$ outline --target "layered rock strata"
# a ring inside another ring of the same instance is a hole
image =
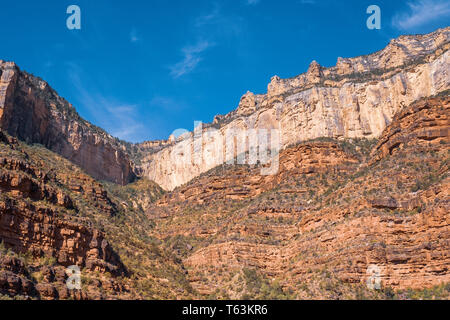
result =
[[[249,92],[243,96],[237,109],[224,116],[217,116],[212,124],[203,126],[203,142],[196,142],[195,133],[183,135],[175,145],[169,145],[157,153],[143,154],[141,162],[141,173],[168,190],[172,190],[214,167],[219,163],[209,161],[212,150],[217,150],[220,144],[224,162],[236,156],[235,149],[226,148],[231,139],[240,139],[244,141],[252,129],[278,130],[281,149],[294,143],[320,137],[345,138],[378,138],[397,112],[418,99],[435,95],[450,88],[449,62],[449,51],[450,27],[425,35],[405,36],[392,40],[385,49],[370,55],[346,59],[339,58],[336,66],[329,68],[322,67],[314,61],[307,72],[291,79],[272,78],[266,94],[258,95]],[[243,150],[248,151],[249,143],[243,142]],[[193,157],[182,159],[192,153],[202,160]],[[238,138],[228,138],[230,133]]]

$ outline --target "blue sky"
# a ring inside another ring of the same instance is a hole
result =
[[[1,5],[0,34],[0,59],[14,61],[23,69],[43,78],[76,108],[82,117],[103,128],[113,135],[132,142],[167,138],[175,129],[184,128],[192,131],[194,121],[211,122],[215,114],[224,114],[236,108],[241,96],[248,90],[257,93],[265,93],[271,77],[275,75],[286,78],[305,72],[313,59],[325,66],[335,65],[338,57],[351,57],[374,52],[386,46],[389,40],[403,34],[426,33],[448,25],[450,20],[450,0],[375,1],[355,0],[236,0],[220,1],[130,0],[126,1],[92,0],[3,1]],[[81,30],[68,30],[66,26],[67,7],[74,4],[81,8]],[[374,3],[381,8],[381,30],[368,30],[366,8]]]

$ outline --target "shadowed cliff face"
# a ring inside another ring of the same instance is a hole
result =
[[[1,77],[0,82],[0,128],[21,140],[31,143],[41,144],[78,165],[95,178],[101,180],[105,180],[121,184],[126,184],[134,180],[135,176],[133,172],[132,165],[122,145],[115,139],[101,129],[96,127],[79,117],[74,108],[43,81],[22,71],[14,63],[0,62]]]
[[[226,115],[216,117],[212,125],[218,130],[221,137],[225,137],[229,130],[269,129],[273,128],[280,129],[281,148],[295,143],[321,137],[340,138],[378,138],[396,113],[404,107],[421,98],[432,96],[450,88],[449,66],[450,28],[445,28],[430,34],[417,36],[403,36],[390,42],[386,48],[374,54],[350,59],[339,58],[336,67],[324,68],[314,61],[307,72],[296,77],[288,79],[273,77],[268,87],[267,94],[255,95],[249,92],[243,96],[237,109]],[[194,150],[193,139],[184,137],[183,141],[170,145],[155,153],[143,153],[140,165],[142,174],[153,180],[167,190],[172,190],[215,166],[208,163],[206,155],[202,162],[188,161],[179,161],[177,154],[187,154]],[[214,148],[217,141],[208,141],[203,141],[203,150]]]

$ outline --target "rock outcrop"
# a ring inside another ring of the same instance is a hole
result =
[[[37,257],[46,256],[54,257],[60,265],[65,266],[76,265],[94,271],[109,272],[116,275],[126,274],[125,268],[117,255],[106,240],[103,233],[76,222],[65,219],[58,210],[79,210],[70,196],[60,189],[53,187],[55,178],[51,173],[38,169],[37,164],[29,160],[29,156],[21,151],[18,142],[13,138],[8,138],[8,145],[6,149],[0,152],[0,189],[2,196],[0,203],[0,237],[3,245],[17,253],[23,253],[28,252]],[[104,191],[97,194],[95,189],[91,186],[94,194],[88,197],[94,197],[97,206],[112,215],[111,208],[108,212],[103,207],[113,206],[106,196]],[[67,176],[61,176],[59,182],[63,182],[65,186],[74,188]],[[24,154],[24,158],[4,156],[14,154],[7,151],[8,147],[14,150],[16,155]],[[89,179],[82,186],[89,193]],[[44,201],[51,206],[41,205]],[[28,199],[36,203],[29,203]],[[0,136],[5,137],[2,132]]]
[[[98,182],[73,163],[40,145],[30,145],[0,131],[0,299],[11,297],[18,299],[110,299],[175,298],[174,294],[189,297],[188,287],[179,284],[183,279],[180,263],[170,259],[170,255],[161,250],[148,235],[152,223],[145,218],[143,211],[163,192],[154,182],[143,179],[125,186],[106,182]],[[69,275],[66,271],[67,266],[76,266],[80,269],[82,280],[81,290],[68,288],[66,282]],[[158,282],[161,277],[172,279],[170,285],[162,281]],[[163,274],[159,268],[165,268]]]
[[[35,296],[37,293],[34,283],[30,279],[30,275],[23,262],[19,259],[15,257],[3,256],[0,252],[0,293],[7,294],[11,296],[23,295],[24,296]]]
[[[403,147],[411,140],[415,141],[419,144],[425,144],[431,141],[441,141],[448,144],[450,135],[449,128],[450,105],[448,97],[443,99],[427,99],[415,104],[410,108],[402,110],[395,116],[393,124],[386,130],[380,138],[378,143],[372,154],[372,163],[392,154]]]
[[[355,294],[356,286],[349,291],[345,285],[365,285],[371,276],[370,270],[377,269],[379,283],[382,288],[392,288],[397,292],[444,286],[450,282],[449,255],[450,218],[449,213],[450,186],[448,154],[450,140],[449,97],[420,100],[396,115],[378,140],[357,139],[331,142],[311,141],[288,147],[280,152],[280,169],[277,175],[262,177],[256,168],[249,166],[222,166],[208,172],[167,194],[147,210],[149,218],[156,222],[154,234],[170,243],[178,239],[176,249],[186,265],[192,286],[204,295],[214,294],[218,297],[242,298],[243,290],[250,290],[254,283],[244,289],[242,277],[251,270],[269,279],[264,290],[275,280],[287,292],[292,292],[291,298],[313,298],[346,299]]]
[[[270,82],[267,93],[263,95],[245,94],[236,110],[224,116],[217,116],[212,124],[204,126],[204,132],[218,130],[220,139],[226,140],[227,132],[234,130],[267,129],[278,129],[280,133],[281,148],[298,142],[321,137],[344,138],[378,138],[397,112],[418,99],[435,95],[450,88],[449,63],[450,27],[426,35],[412,36],[403,36],[390,42],[386,48],[374,54],[350,59],[339,58],[336,67],[323,68],[315,61],[311,64],[307,72],[291,79],[281,79],[275,75]],[[192,134],[181,137],[175,145],[168,145],[159,152],[141,155],[141,173],[168,190],[172,190],[217,165],[209,163],[207,150],[214,149],[218,138],[203,141],[202,161],[180,159],[185,155],[193,153],[196,147]]]
[[[46,82],[19,69],[14,63],[0,61],[0,128],[11,135],[29,143],[38,143],[59,154],[78,165],[95,178],[101,180],[106,180],[121,184],[126,184],[134,180],[135,176],[130,160],[124,146],[117,140],[101,129],[80,118],[73,106],[59,96]]]

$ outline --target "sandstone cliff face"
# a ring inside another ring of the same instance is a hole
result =
[[[151,221],[145,218],[143,210],[163,192],[154,182],[143,179],[125,186],[106,182],[98,182],[74,164],[40,145],[29,145],[0,130],[0,301],[5,295],[16,298],[63,299],[137,299],[148,298],[173,299],[177,297],[190,297],[190,288],[186,284],[180,262],[171,259],[170,253],[160,249],[148,234],[152,228]],[[83,281],[81,290],[69,290],[66,285],[66,266],[76,265],[80,268]]]
[[[11,201],[0,204],[2,215],[0,223],[0,234],[5,245],[17,252],[29,252],[38,257],[45,255],[56,257],[58,263],[63,266],[78,265],[92,271],[110,272],[117,275],[123,275],[125,270],[119,258],[105,239],[103,234],[95,230],[90,229],[76,223],[71,223],[58,218],[54,212],[22,203]]]
[[[12,249],[16,252],[29,252],[34,256],[39,257],[45,255],[55,257],[62,266],[77,265],[95,271],[109,272],[119,275],[125,274],[126,271],[118,255],[114,252],[102,233],[75,222],[64,219],[60,210],[79,210],[70,196],[62,191],[55,188],[52,182],[54,178],[51,173],[37,168],[38,164],[31,161],[29,155],[25,153],[23,158],[16,157],[22,153],[15,137],[7,139],[0,131],[0,140],[6,141],[7,147],[2,146],[0,154],[0,238],[5,246]],[[92,188],[97,206],[106,211],[103,207],[112,206],[111,202],[103,204],[107,199],[104,194],[96,195],[94,187]],[[63,182],[68,187],[74,187],[69,181],[64,181],[66,177],[62,176],[59,181]],[[84,189],[89,192],[89,180],[82,185]],[[41,205],[41,202],[48,202],[50,206]],[[27,199],[36,203],[29,203]]]
[[[449,124],[450,110],[449,99],[445,98],[443,103],[441,99],[430,99],[419,102],[410,107],[400,111],[394,118],[394,122],[384,131],[372,153],[371,163],[374,163],[385,157],[394,153],[403,148],[411,141],[423,144],[424,142],[440,140],[444,142],[449,142],[450,132]]]
[[[97,179],[110,181],[120,184],[126,184],[133,180],[135,176],[133,172],[132,165],[123,147],[112,137],[101,129],[96,127],[79,117],[75,110],[68,102],[63,99],[45,82],[20,70],[14,63],[0,61],[0,128],[21,140],[31,143],[38,143],[43,145],[73,162]]]
[[[339,58],[336,67],[323,68],[316,62],[312,63],[307,73],[288,79],[273,77],[269,85],[267,94],[259,95],[248,93],[242,97],[238,109],[224,116],[217,116],[212,124],[206,126],[205,131],[217,128],[221,139],[225,140],[228,130],[239,129],[279,129],[282,148],[294,143],[320,137],[347,138],[378,138],[396,113],[404,107],[421,98],[431,96],[450,88],[449,64],[450,28],[445,28],[430,34],[421,36],[403,36],[390,42],[386,48],[371,55],[348,59]],[[195,148],[191,134],[183,137],[176,144],[167,146],[159,152],[145,155],[141,159],[141,173],[168,190],[172,190],[217,165],[208,161],[208,150],[203,154],[201,162],[181,159],[186,155],[192,153]],[[217,137],[202,142],[203,150],[215,149],[218,143]]]
[[[207,172],[167,194],[148,209],[148,216],[156,222],[155,234],[173,246],[186,266],[192,286],[204,295],[214,294],[221,298],[242,298],[244,291],[251,289],[242,278],[250,269],[269,279],[266,286],[277,281],[292,298],[308,299],[313,298],[346,299],[359,290],[354,287],[349,292],[344,285],[365,285],[370,276],[369,270],[376,266],[382,287],[394,288],[401,298],[403,290],[431,288],[448,284],[450,280],[449,262],[450,217],[449,212],[450,186],[448,154],[450,139],[450,97],[420,100],[399,112],[377,141],[358,139],[331,142],[311,141],[288,147],[280,153],[280,169],[277,175],[264,177],[252,166],[223,166]]]
[[[69,213],[80,213],[79,200],[73,196],[82,191],[83,203],[94,201],[97,209],[106,215],[114,215],[117,210],[100,185],[87,175],[77,172],[61,173],[61,163],[54,162],[57,158],[39,159],[39,155],[26,152],[18,140],[0,131],[0,294],[46,299],[89,298],[98,298],[106,297],[94,291],[87,294],[87,290],[68,290],[65,283],[68,276],[65,271],[65,267],[75,265],[86,272],[102,274],[108,273],[115,277],[129,274],[120,258],[106,239],[105,234],[94,228],[84,220],[71,218]],[[116,283],[114,279],[103,279],[104,284]],[[124,287],[117,285],[117,293],[124,293]],[[43,147],[27,147],[31,150],[38,149],[44,151]]]

